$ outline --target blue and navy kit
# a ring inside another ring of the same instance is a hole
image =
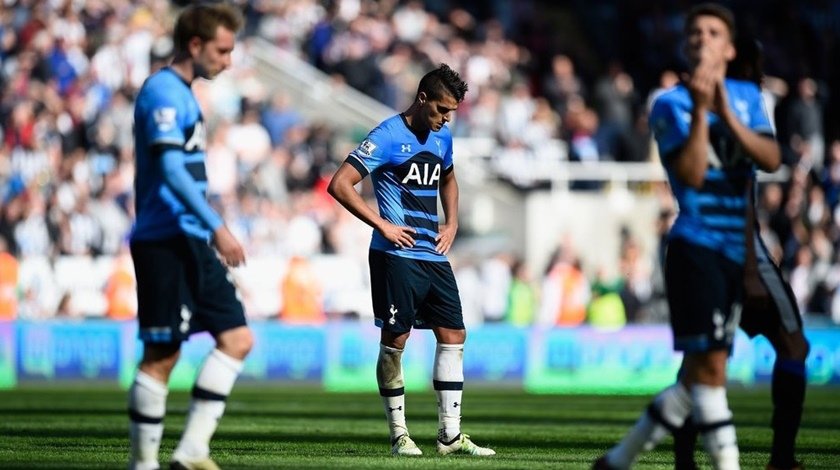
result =
[[[416,231],[414,238],[416,243],[413,247],[400,249],[396,247],[377,231],[373,232],[370,248],[405,258],[439,262],[446,261],[446,257],[435,250],[439,221],[437,207],[439,184],[442,178],[453,170],[452,139],[449,128],[445,125],[438,132],[430,131],[425,135],[417,135],[411,131],[403,115],[396,115],[386,120],[370,132],[365,140],[347,157],[346,162],[353,166],[364,177],[370,173],[381,217],[396,225],[413,227]]]
[[[135,137],[136,167],[135,191],[136,197],[136,222],[131,236],[132,240],[161,240],[181,234],[200,239],[209,240],[214,229],[221,225],[221,218],[207,206],[200,206],[206,216],[201,218],[185,204],[165,181],[161,160],[163,153],[169,150],[175,150],[183,154],[183,164],[189,176],[178,183],[190,185],[204,198],[199,204],[206,204],[207,178],[205,164],[206,132],[200,108],[188,84],[170,68],[166,67],[149,77],[141,88],[135,104]]]
[[[710,145],[708,155],[708,166],[702,187],[698,190],[684,184],[677,179],[671,164],[672,160],[678,156],[689,135],[693,102],[688,90],[681,84],[657,97],[650,115],[650,125],[654,133],[662,161],[666,169],[671,187],[679,206],[679,214],[668,237],[676,238],[711,249],[740,264],[745,260],[745,240],[746,208],[749,203],[748,182],[754,181],[756,172],[754,163],[741,147],[724,122],[714,112],[708,115]],[[759,88],[752,82],[727,79],[725,83],[730,107],[742,124],[758,133],[773,136],[774,132],[763,103]]]

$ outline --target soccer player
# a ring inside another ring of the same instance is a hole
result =
[[[759,235],[759,228],[755,223],[754,198],[748,206],[748,233],[745,269],[745,298],[741,326],[750,337],[760,334],[767,337],[777,354],[771,384],[774,410],[771,424],[773,431],[773,441],[768,470],[801,469],[801,464],[795,459],[795,441],[801,419],[806,388],[805,361],[810,347],[803,333],[801,317],[793,294],[769,254]],[[728,69],[730,76],[753,82],[760,87],[763,76],[763,56],[760,45],[755,40],[739,37],[737,43],[737,56]],[[698,468],[694,460],[694,447],[698,430],[688,418],[683,426],[674,433],[675,468],[690,470]]]
[[[240,13],[229,5],[215,4],[188,7],[179,15],[174,32],[175,53],[172,64],[149,77],[140,90],[135,104],[136,196],[136,222],[131,235],[130,247],[137,276],[139,335],[144,344],[144,353],[129,394],[130,438],[130,469],[159,469],[158,454],[163,428],[169,376],[179,356],[181,342],[197,331],[208,331],[216,340],[216,347],[208,356],[198,373],[183,434],[170,463],[172,469],[218,469],[209,456],[209,442],[224,411],[225,402],[241,370],[244,359],[252,347],[253,339],[244,317],[243,308],[225,265],[235,267],[245,262],[243,249],[206,200],[205,128],[199,106],[191,90],[191,82],[198,78],[212,79],[230,65],[236,34],[242,23]]]
[[[453,165],[451,132],[447,124],[467,92],[467,84],[448,66],[444,64],[421,78],[414,101],[407,111],[386,120],[370,132],[365,140],[350,154],[331,180],[329,193],[354,215],[374,229],[369,254],[373,306],[377,324],[382,330],[376,375],[390,429],[392,455],[422,455],[421,451],[411,439],[406,425],[404,391],[401,357],[412,328],[432,328],[437,341],[433,372],[433,384],[438,400],[439,429],[437,439],[437,450],[440,454],[461,453],[483,456],[495,455],[493,450],[475,445],[460,429],[463,377],[463,351],[466,335],[456,281],[446,255],[452,244],[458,228],[458,188]],[[371,178],[378,203],[378,213],[367,205],[353,187],[369,174]],[[446,221],[441,225],[437,211],[439,193]]]
[[[621,442],[595,463],[595,468],[629,468],[641,451],[653,448],[667,434],[681,427],[690,414],[701,434],[704,446],[714,469],[740,469],[736,433],[726,395],[726,363],[742,310],[747,244],[753,240],[745,234],[752,225],[748,219],[756,167],[769,171],[777,169],[782,159],[758,88],[754,83],[726,78],[727,65],[736,55],[734,17],[728,9],[716,4],[702,4],[694,7],[685,18],[686,52],[691,68],[683,83],[660,95],[653,105],[650,121],[672,190],[681,211],[671,230],[665,264],[665,275],[675,349],[684,352],[683,372],[676,383],[660,392]]]

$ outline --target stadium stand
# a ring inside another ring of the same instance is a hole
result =
[[[210,127],[208,158],[213,201],[243,241],[252,261],[236,274],[250,316],[282,318],[284,276],[292,259],[308,259],[326,318],[370,315],[365,262],[368,230],[344,214],[325,193],[325,182],[361,134],[393,109],[404,109],[422,72],[443,61],[464,73],[471,90],[452,127],[464,159],[457,163],[468,188],[463,200],[470,207],[454,257],[468,322],[505,321],[513,315],[505,304],[482,302],[481,292],[530,288],[537,299],[531,322],[565,323],[550,297],[573,283],[588,301],[610,293],[619,295],[626,322],[663,322],[658,236],[674,214],[644,119],[651,97],[674,82],[683,65],[676,39],[685,2],[600,2],[597,8],[578,0],[563,2],[306,0],[276,2],[240,1],[249,25],[236,50],[234,69],[211,84],[195,84]],[[133,95],[149,72],[164,64],[172,46],[166,39],[173,17],[170,2],[30,1],[9,1],[0,12],[0,124],[3,138],[0,160],[0,250],[13,254],[19,269],[3,269],[1,302],[14,299],[18,318],[37,319],[63,315],[85,317],[112,316],[110,282],[124,255],[124,242],[132,220],[133,151],[131,137]],[[764,44],[768,77],[764,85],[785,154],[786,171],[762,184],[759,219],[767,242],[777,256],[809,321],[840,321],[840,137],[838,63],[840,13],[833,2],[772,1],[774,8],[754,8],[755,1],[731,1],[736,12],[749,8],[751,21],[742,28]],[[528,235],[501,242],[489,235],[500,228],[483,216],[488,198],[520,201],[543,190],[630,204],[642,197],[652,201],[644,227],[604,225],[615,251],[604,262],[566,232],[544,237],[541,257],[526,254]]]

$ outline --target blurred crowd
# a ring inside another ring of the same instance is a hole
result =
[[[207,159],[210,197],[259,267],[239,275],[249,311],[300,323],[368,313],[366,259],[369,229],[336,205],[325,192],[325,183],[344,158],[336,130],[305,118],[288,95],[268,89],[258,78],[248,55],[250,37],[260,37],[302,58],[331,77],[400,111],[411,104],[420,76],[441,61],[460,71],[471,88],[452,125],[454,136],[492,138],[498,146],[486,163],[493,175],[523,191],[550,184],[551,176],[528,171],[544,162],[643,162],[657,159],[646,123],[646,113],[656,93],[675,84],[685,65],[679,50],[683,15],[692,2],[678,0],[630,2],[455,0],[239,0],[247,21],[230,70],[213,82],[193,85],[209,128]],[[170,58],[173,5],[163,0],[8,0],[0,12],[0,317],[45,318],[58,315],[130,318],[135,314],[132,270],[125,243],[133,218],[133,97],[145,78]],[[840,319],[840,129],[837,66],[840,2],[748,1],[728,2],[743,20],[741,31],[761,42],[766,58],[765,100],[774,117],[789,176],[761,186],[759,219],[765,240],[789,278],[801,308],[811,318]],[[622,230],[617,276],[592,269],[571,243],[562,243],[546,267],[528,267],[510,251],[475,261],[453,256],[468,323],[503,322],[619,327],[627,322],[661,322],[666,320],[659,250],[647,254],[633,234]],[[676,211],[665,186],[650,183],[636,190],[657,193],[663,204],[655,233],[663,237]],[[334,257],[352,282],[332,280],[337,266],[326,257]],[[574,189],[600,191],[602,184],[580,183]]]

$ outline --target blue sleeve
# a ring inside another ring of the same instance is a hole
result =
[[[769,117],[761,91],[756,85],[750,84],[752,87],[750,95],[750,128],[757,133],[774,137],[775,133]]]
[[[689,135],[690,130],[691,114],[686,110],[681,110],[674,100],[664,99],[661,97],[655,101],[649,119],[649,123],[652,130],[658,147],[659,153],[663,163],[667,163],[667,159],[677,150],[683,146]]]
[[[450,171],[453,166],[454,162],[453,157],[453,141],[451,135],[451,133],[447,133],[447,137],[445,141],[446,146],[446,150],[443,157],[443,170],[446,172]]]
[[[169,187],[179,198],[189,211],[196,215],[203,223],[213,231],[222,225],[223,221],[219,215],[215,212],[199,189],[195,186],[195,182],[185,166],[184,151],[170,148],[161,153],[161,167],[164,180]]]
[[[183,121],[186,117],[186,111],[173,93],[164,93],[165,89],[159,90],[153,87],[149,87],[146,107],[147,113],[145,120],[145,134],[148,138],[149,147],[167,148],[183,146],[186,140],[183,130]]]
[[[382,126],[378,126],[370,132],[365,140],[354,150],[347,157],[346,162],[354,166],[360,173],[364,177],[386,163],[390,160],[390,153],[389,151],[391,138],[387,130]]]

